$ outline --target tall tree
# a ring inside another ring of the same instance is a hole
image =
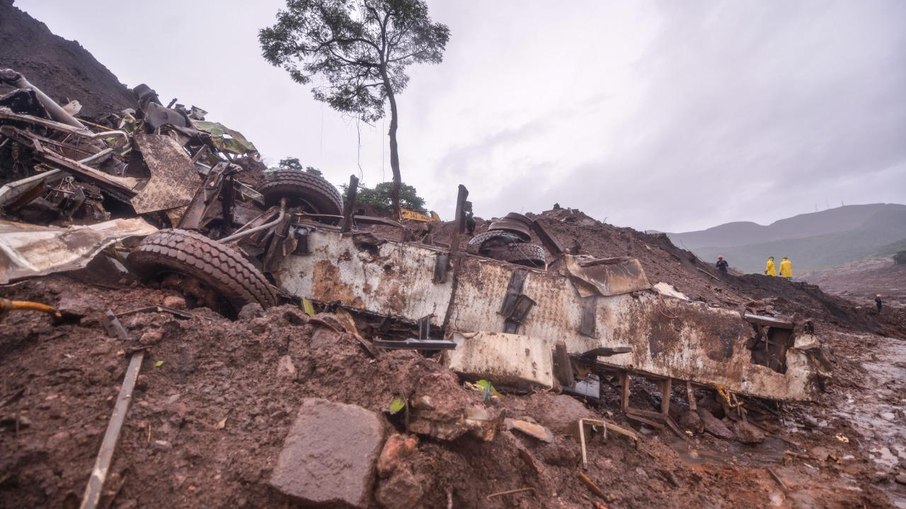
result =
[[[383,117],[385,100],[390,106],[390,160],[393,176],[391,195],[394,212],[398,217],[401,179],[397,134],[398,126],[398,112],[396,96],[405,88],[409,78],[404,70],[412,63],[441,63],[450,32],[445,24],[431,22],[424,0],[287,0],[286,9],[278,11],[276,24],[259,31],[259,40],[266,60],[287,70],[296,82],[306,85],[316,76],[324,80],[313,88],[313,96],[339,111],[355,114],[365,121],[375,121]]]

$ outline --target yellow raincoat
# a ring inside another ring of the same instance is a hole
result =
[[[792,278],[793,274],[791,260],[785,256],[780,263],[780,276],[786,278]]]
[[[766,265],[765,274],[773,277],[777,275],[774,261],[773,257],[771,257],[767,260]]]

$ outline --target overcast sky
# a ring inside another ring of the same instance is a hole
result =
[[[734,220],[753,220],[762,223],[843,203],[906,202],[906,2],[900,0],[734,1],[639,2],[526,0],[430,1],[431,17],[450,26],[452,34],[442,65],[411,67],[411,83],[399,98],[402,180],[412,184],[445,219],[450,218],[458,182],[468,186],[477,216],[492,217],[512,211],[539,212],[558,202],[619,226],[672,231],[699,229]],[[261,59],[256,31],[272,23],[282,0],[210,0],[137,2],[116,0],[16,0],[16,5],[47,24],[55,34],[78,41],[130,87],[145,81],[158,91],[164,104],[171,98],[209,110],[209,116],[247,134],[270,164],[290,155],[320,169],[337,184],[360,172],[369,186],[391,178],[385,123],[361,124],[312,99],[310,91]]]

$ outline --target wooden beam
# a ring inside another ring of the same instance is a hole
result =
[[[132,355],[110,420],[79,509],[95,509],[102,493],[103,486],[112,463],[113,454],[119,438],[123,423],[132,399],[132,395],[144,356],[144,350],[139,350]]]

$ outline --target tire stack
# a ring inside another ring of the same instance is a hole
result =
[[[544,248],[537,244],[531,243],[531,219],[519,213],[509,213],[503,218],[491,223],[487,231],[474,236],[469,242],[469,251],[487,257],[536,268],[544,268],[546,264],[546,258]]]

